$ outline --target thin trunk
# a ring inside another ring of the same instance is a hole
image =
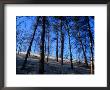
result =
[[[42,18],[42,24],[43,22],[42,27],[41,37],[40,48],[40,57],[41,57],[39,65],[39,74],[43,74],[44,72],[44,47],[45,35],[45,25],[46,17],[44,15]]]
[[[86,52],[86,31],[85,33],[85,40],[84,49],[85,54]],[[85,59],[84,63],[88,62],[86,61]]]
[[[18,46],[18,56],[20,53],[20,46]]]
[[[18,51],[18,56],[19,54],[19,49]]]
[[[26,65],[28,56],[29,56],[31,49],[32,44],[34,39],[35,33],[37,28],[39,18],[38,16],[36,21],[37,23],[35,24],[34,31],[32,38],[30,42],[30,44],[26,54],[24,62],[21,69],[24,69]]]
[[[68,29],[68,34],[69,44],[70,56],[71,68],[72,69],[73,69],[72,56],[71,48],[70,37],[70,33]]]
[[[80,35],[80,32],[78,32],[78,36],[81,47],[83,51],[84,59],[86,60],[84,60],[87,67],[88,67],[88,64],[86,55],[83,45]]]
[[[66,21],[67,26],[66,27],[68,34],[69,45],[70,55],[71,68],[72,69],[73,69],[73,65],[72,58],[71,46],[70,37],[70,32],[68,22]]]
[[[63,57],[64,45],[64,33],[62,29],[62,16],[60,16],[60,25],[61,35],[60,40],[61,38],[61,53],[60,51],[61,55],[61,73],[63,73]]]
[[[28,57],[29,57],[31,52],[29,52]],[[30,51],[31,51],[31,50],[30,49]]]
[[[60,17],[61,23],[60,22],[61,26],[61,65],[63,65],[63,57],[64,45],[64,34],[62,28],[62,17]]]
[[[20,55],[21,49],[21,47],[20,46],[22,45],[19,45],[19,49],[18,50]]]
[[[47,61],[48,63],[49,54],[49,50],[50,42],[49,31],[48,29],[48,50]]]
[[[56,31],[56,59],[58,63],[58,31]]]
[[[44,47],[45,45],[45,60],[46,58],[46,39],[44,43],[45,43]]]
[[[18,48],[17,50],[18,46],[17,44],[16,49],[16,54],[18,54]]]
[[[92,43],[93,39],[91,30],[90,29],[89,17],[87,17],[89,16],[85,17],[87,21],[88,27],[89,36],[90,40],[90,44],[91,56],[91,74],[95,73],[94,72],[94,63],[93,56],[93,52],[92,47],[93,47]]]

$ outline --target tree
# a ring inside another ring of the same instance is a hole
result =
[[[71,42],[70,37],[70,30],[68,24],[67,26],[67,30],[68,34],[69,44],[70,56],[71,68],[72,70],[73,68],[72,56],[71,45],[71,44],[70,40]]]
[[[44,16],[42,16],[42,29],[41,36],[40,49],[40,56],[39,69],[39,74],[43,74],[44,72],[44,48],[45,34],[45,27],[46,17]]]
[[[49,48],[50,44],[50,40],[49,29],[48,31],[48,49],[47,60],[48,63],[49,52],[49,50],[50,46]]]
[[[80,32],[78,32],[78,36],[81,47],[83,51],[84,59],[85,59],[84,62],[88,68],[87,56],[86,58],[86,53],[84,49],[82,41],[80,36]]]
[[[81,38],[80,29],[83,29],[79,26],[83,26],[85,24],[80,21],[81,18],[84,19],[81,17],[74,17],[74,21],[76,22],[75,28],[78,32],[77,37],[78,35],[78,41],[80,42],[80,46],[82,49],[84,58],[84,62],[88,68],[88,64],[85,50],[83,44],[82,39],[83,39],[85,38]],[[80,18],[80,19],[79,20],[79,18]]]
[[[63,57],[64,45],[64,34],[62,26],[63,28],[63,17],[62,16],[58,17],[60,18],[60,23],[61,27],[60,25],[61,35],[61,65],[63,65]]]
[[[58,63],[58,41],[59,33],[58,35],[59,27],[58,19],[54,25],[53,23],[53,26],[56,38],[55,37],[56,43],[56,60]],[[56,18],[55,17],[55,19],[56,19]]]
[[[56,60],[58,63],[58,31],[56,29]]]
[[[37,28],[39,17],[36,17],[36,22],[34,26],[34,30],[32,38],[30,42],[30,44],[27,51],[24,62],[21,69],[23,70],[25,68],[27,61],[27,59],[30,53],[32,44],[34,39],[35,33],[37,29]]]
[[[91,74],[95,73],[94,72],[94,63],[93,56],[93,52],[92,47],[93,49],[93,44],[92,44],[94,40],[93,41],[92,33],[90,29],[89,17],[87,15],[85,18],[87,22],[88,29],[87,29],[89,33],[90,44],[91,56]]]

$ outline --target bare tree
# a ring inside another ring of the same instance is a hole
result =
[[[50,39],[49,30],[48,31],[48,52],[47,57],[47,61],[48,63],[49,53],[50,43]]]
[[[84,61],[87,67],[88,67],[88,64],[86,55],[83,45],[80,35],[80,32],[78,32],[78,36],[81,47],[83,51],[84,59]]]
[[[56,60],[58,63],[58,40],[59,36],[58,32],[59,28],[58,29],[59,25],[58,23],[55,27],[57,28],[55,28],[56,40]]]
[[[79,17],[74,17],[74,22],[76,23],[75,27],[78,32],[78,36],[77,34],[78,38],[79,43],[80,41],[80,46],[82,49],[84,58],[84,62],[87,67],[88,67],[88,64],[86,55],[86,51],[83,45],[83,41],[82,43],[83,39],[81,36],[80,31],[81,28],[79,27],[82,26],[82,22],[79,21]]]
[[[61,27],[60,25],[61,35],[61,65],[63,65],[63,57],[64,45],[64,33],[62,28],[63,26],[62,21],[63,23],[62,19],[63,20],[62,16],[60,16],[60,23]]]
[[[69,44],[70,56],[71,68],[72,70],[73,68],[72,55],[71,47],[70,36],[70,32],[71,31],[67,30],[68,34]]]
[[[71,69],[73,69],[73,67],[72,56],[71,45],[70,32],[70,28],[68,24],[69,24],[67,20],[66,21],[66,27],[68,35],[69,47],[70,59],[71,65]]]
[[[90,43],[91,56],[91,74],[95,73],[94,72],[94,63],[93,56],[93,52],[92,47],[93,49],[93,43],[92,45],[93,41],[92,33],[90,28],[89,17],[87,15],[85,18],[87,22],[89,35]]]
[[[44,48],[45,34],[45,25],[46,17],[44,16],[42,16],[42,29],[41,36],[40,49],[40,57],[41,57],[39,65],[39,74],[43,74],[44,72]]]
[[[59,22],[59,17],[55,17],[53,18],[57,21],[54,21],[57,23],[53,24],[54,29],[53,30],[55,33],[56,39],[55,37],[56,43],[56,60],[58,63],[58,42],[59,34],[58,33],[60,25],[59,26],[58,20]]]
[[[34,39],[35,33],[36,32],[38,23],[39,17],[36,17],[36,22],[34,26],[34,30],[31,41],[30,40],[30,44],[27,51],[24,62],[21,69],[23,70],[25,68],[27,61],[27,59],[30,53],[32,44]]]

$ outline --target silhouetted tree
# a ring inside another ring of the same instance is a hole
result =
[[[46,17],[44,16],[42,16],[42,27],[41,36],[40,49],[40,56],[41,60],[40,58],[39,69],[39,74],[43,74],[44,72],[44,48],[45,34],[45,27]]]
[[[56,60],[58,63],[58,41],[59,33],[58,35],[59,28],[59,24],[57,19],[57,22],[54,24],[53,25],[55,33],[56,39],[55,37],[56,43]],[[55,19],[56,19],[56,18],[55,17]]]
[[[36,32],[38,23],[39,17],[36,17],[36,22],[34,26],[34,30],[32,38],[30,42],[30,44],[27,51],[24,62],[21,69],[24,69],[27,62],[27,59],[30,53],[32,44],[34,39],[35,33]]]
[[[88,68],[88,64],[86,54],[83,44],[82,39],[80,32],[80,26],[82,26],[82,24],[79,18],[81,18],[77,16],[73,18],[75,19],[74,20],[76,23],[75,27],[78,32],[78,37],[80,44],[80,46],[82,49],[84,57],[84,62]]]
[[[71,44],[70,40],[71,42],[70,37],[70,30],[68,25],[67,28],[68,36],[69,42],[69,46],[70,56],[71,68],[72,70],[73,68],[72,56],[71,45]]]
[[[58,17],[60,18],[60,23],[61,27],[60,25],[61,37],[61,65],[63,65],[63,57],[64,45],[64,34],[62,26],[63,28],[63,17],[62,16]]]
[[[47,61],[48,63],[49,53],[50,43],[50,39],[49,30],[48,31],[48,52],[47,57]]]
[[[93,52],[92,47],[93,49],[93,44],[92,44],[94,40],[93,41],[92,33],[90,28],[89,17],[88,16],[84,17],[86,18],[88,29],[87,29],[89,33],[90,44],[91,56],[91,74],[95,73],[94,72],[94,63],[93,56]]]

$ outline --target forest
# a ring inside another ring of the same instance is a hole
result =
[[[16,74],[94,74],[95,69],[94,67],[95,65],[94,60],[94,16],[16,16]]]

